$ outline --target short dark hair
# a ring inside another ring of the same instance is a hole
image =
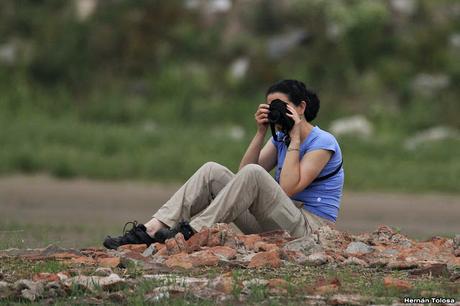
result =
[[[310,90],[308,90],[303,82],[295,80],[281,80],[274,84],[269,87],[267,91],[266,96],[272,93],[278,92],[286,94],[291,102],[293,102],[297,107],[303,101],[305,101],[307,105],[304,114],[307,121],[309,122],[313,121],[316,117],[320,107],[320,101],[316,93]]]

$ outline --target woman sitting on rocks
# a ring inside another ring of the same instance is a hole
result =
[[[125,244],[151,244],[157,242],[163,242],[181,232],[186,240],[204,227],[210,227],[216,223],[234,223],[244,234],[249,234],[281,229],[287,230],[294,238],[308,235],[324,224],[334,225],[339,211],[344,179],[341,150],[333,135],[311,124],[319,110],[320,102],[316,94],[306,88],[303,82],[292,80],[283,80],[269,87],[266,94],[266,103],[260,104],[255,114],[257,131],[241,161],[239,171],[235,174],[222,165],[212,162],[205,163],[153,216],[151,220],[144,224],[133,223],[133,228],[118,237],[107,237],[103,243],[106,248],[114,249]],[[276,100],[287,108],[285,115],[291,123],[289,131],[279,124],[273,124],[272,132],[276,138],[272,137],[263,145],[269,125],[270,104]],[[268,173],[276,166],[275,179]]]

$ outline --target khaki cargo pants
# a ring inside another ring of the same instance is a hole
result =
[[[259,165],[253,164],[246,165],[236,174],[218,163],[208,162],[198,169],[190,179],[152,216],[168,226],[172,227],[181,220],[192,220],[189,225],[198,232],[203,226],[210,227],[216,223],[233,223],[245,234],[259,233],[272,230],[285,229],[294,237],[300,237],[308,235],[321,226],[332,222],[312,214],[296,205],[284,192],[279,185],[267,171]]]

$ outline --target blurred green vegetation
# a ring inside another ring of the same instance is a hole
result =
[[[454,139],[420,146],[413,152],[403,147],[405,139],[421,130],[439,125],[460,128],[460,89],[457,85],[460,79],[460,4],[454,0],[414,0],[410,11],[397,8],[392,1],[300,1],[234,1],[229,12],[211,12],[208,7],[212,1],[151,1],[95,0],[95,10],[85,18],[78,14],[79,1],[0,1],[0,174],[47,172],[59,177],[79,176],[104,179],[184,180],[203,163],[212,160],[225,164],[235,172],[240,159],[255,131],[253,115],[258,104],[263,101],[266,88],[276,80],[296,77],[318,92],[322,102],[317,124],[327,130],[332,120],[358,113],[367,117],[374,125],[375,135],[367,140],[349,137],[339,138],[345,157],[346,187],[359,190],[373,189],[458,192],[460,165],[460,142]],[[280,50],[274,42],[292,31],[302,32],[302,39],[288,48]],[[236,76],[231,69],[237,59],[243,59],[250,65],[243,77]],[[200,5],[194,8],[185,4],[194,2]]]

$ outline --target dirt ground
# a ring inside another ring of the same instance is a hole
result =
[[[22,176],[0,177],[0,232],[9,224],[40,227],[64,225],[79,228],[87,226],[94,228],[121,228],[126,221],[135,220],[144,222],[178,189],[179,185],[167,185],[152,183],[126,182],[100,182],[85,180],[74,180],[60,181],[44,176],[26,177]],[[383,193],[375,192],[369,193],[345,192],[337,225],[338,229],[354,233],[374,230],[380,223],[400,228],[403,233],[416,238],[428,238],[435,235],[450,235],[460,232],[460,195]]]

